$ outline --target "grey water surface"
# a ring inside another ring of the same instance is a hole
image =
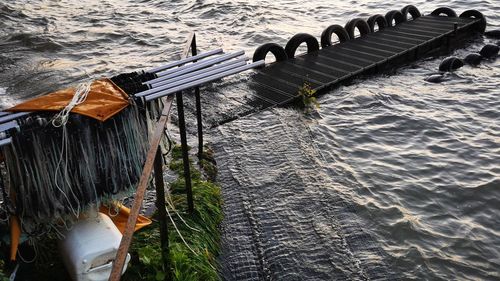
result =
[[[250,74],[246,73],[209,85],[203,89],[203,96],[206,136],[215,150],[224,199],[223,250],[219,258],[221,278],[232,280],[500,280],[500,59],[485,61],[478,67],[465,67],[450,75],[442,84],[425,83],[424,78],[436,71],[443,57],[421,60],[399,68],[393,73],[361,78],[348,85],[335,89],[319,98],[320,107],[316,113],[307,116],[295,108],[278,108],[251,115],[215,128],[210,125],[249,107],[244,103],[250,90],[245,82]],[[438,7],[447,6],[459,12],[475,8],[487,15],[488,29],[500,29],[500,6],[497,0],[469,1],[311,1],[208,1],[202,0],[82,1],[68,0],[54,1],[2,0],[0,4],[0,108],[6,108],[26,99],[88,79],[157,66],[179,57],[186,35],[195,30],[200,51],[221,47],[227,51],[244,49],[250,57],[256,47],[269,41],[284,45],[295,33],[306,32],[318,37],[329,24],[343,24],[353,17],[364,17],[413,4],[426,14]],[[454,55],[461,57],[477,50],[494,39],[477,38],[465,48],[455,51]],[[196,132],[191,111],[188,115],[191,132]],[[192,101],[188,99],[187,108],[192,111]]]

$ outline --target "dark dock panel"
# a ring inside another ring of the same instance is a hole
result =
[[[467,11],[460,17],[432,15],[420,16],[412,20],[400,22],[394,26],[382,28],[378,31],[370,33],[366,32],[359,37],[321,48],[312,51],[308,41],[308,53],[296,57],[281,59],[259,70],[250,81],[250,85],[257,100],[262,100],[265,107],[287,104],[297,98],[299,88],[308,83],[313,90],[320,91],[331,88],[341,83],[360,75],[373,74],[431,55],[450,53],[452,49],[457,48],[476,33],[484,31],[485,19],[478,11]],[[268,50],[277,57],[274,50]]]

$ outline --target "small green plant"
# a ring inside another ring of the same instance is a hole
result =
[[[304,82],[303,86],[299,88],[298,93],[299,97],[301,98],[305,113],[309,113],[315,109],[319,109],[319,104],[317,101],[316,96],[315,98],[316,91],[312,89],[310,84],[308,82]]]

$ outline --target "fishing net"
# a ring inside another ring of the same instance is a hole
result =
[[[132,194],[140,178],[148,147],[148,136],[152,126],[152,121],[159,117],[162,107],[161,100],[144,105],[136,102],[126,96],[126,107],[122,102],[119,110],[113,110],[112,116],[105,116],[105,123],[100,121],[103,117],[96,118],[87,114],[75,114],[73,110],[66,117],[64,124],[60,126],[53,126],[54,113],[52,108],[45,112],[39,111],[18,122],[21,129],[12,135],[12,145],[1,147],[4,158],[5,188],[3,209],[20,218],[23,231],[33,238],[70,225],[85,209],[98,207],[102,201],[116,200]],[[100,96],[94,96],[90,103],[94,103]],[[92,90],[86,100],[92,96]]]

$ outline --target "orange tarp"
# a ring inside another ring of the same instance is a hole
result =
[[[15,262],[16,258],[19,244],[21,235],[21,228],[19,220],[17,216],[11,216],[10,219],[10,236],[11,240],[10,255],[10,260]]]
[[[99,210],[100,212],[105,214],[109,216],[115,225],[122,234],[124,233],[128,220],[130,213],[130,209],[120,204],[116,207],[119,207],[117,215],[110,214],[114,212],[108,207],[102,204]],[[137,219],[134,231],[136,231],[146,226],[151,224],[153,222],[149,218],[139,215]]]
[[[101,121],[105,121],[128,106],[129,105],[128,96],[124,91],[117,86],[110,80],[103,78],[92,82],[90,91],[85,102],[74,107],[71,112],[87,116]],[[30,100],[6,110],[7,111],[15,112],[38,111],[60,111],[66,107],[72,99],[75,93],[75,88],[70,88],[61,90],[39,97]]]

